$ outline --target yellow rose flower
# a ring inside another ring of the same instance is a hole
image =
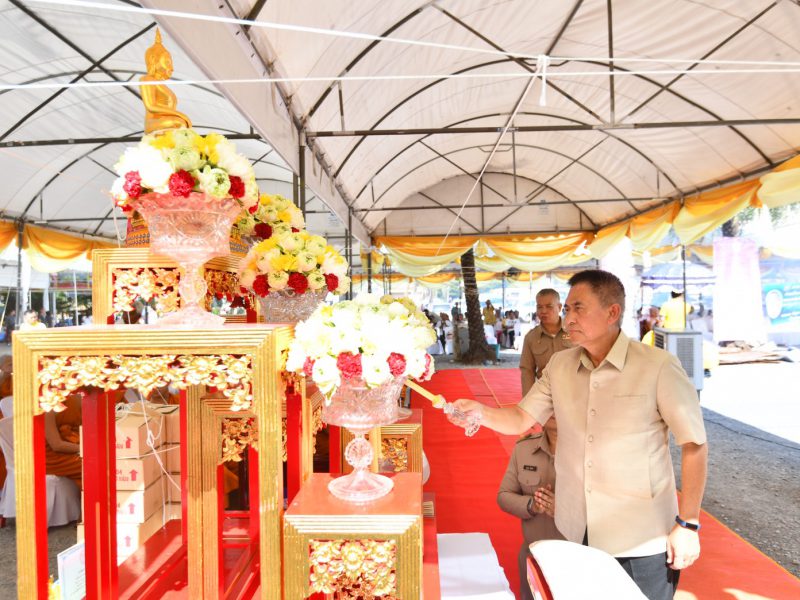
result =
[[[164,133],[156,136],[150,143],[151,146],[160,150],[167,149],[173,149],[175,146],[175,142],[173,136],[172,131],[168,131]]]

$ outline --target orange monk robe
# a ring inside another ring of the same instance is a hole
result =
[[[69,477],[80,487],[82,486],[82,458],[77,454],[57,452],[53,450],[46,443],[45,464],[47,474]],[[81,405],[81,397],[77,395],[68,397],[65,403],[67,407],[64,411],[55,414],[56,425],[62,440],[77,444],[80,442],[79,429],[82,420]]]
[[[0,381],[0,398],[13,395],[13,377],[9,375],[9,376],[2,377],[2,381]],[[4,454],[0,451],[0,489],[3,488],[7,475],[6,463]],[[5,416],[0,410],[0,418],[4,418]]]

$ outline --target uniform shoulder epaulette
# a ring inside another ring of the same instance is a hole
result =
[[[516,443],[518,443],[534,439],[538,439],[544,436],[543,432],[538,432],[540,433],[532,433],[518,439]]]

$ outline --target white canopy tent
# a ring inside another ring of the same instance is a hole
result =
[[[154,19],[171,35],[164,38],[174,57],[176,80],[196,82],[175,87],[181,107],[201,130],[215,129],[233,137],[254,161],[263,189],[290,195],[293,172],[303,176],[308,187],[310,228],[333,234],[328,209],[365,245],[372,235],[432,235],[594,231],[672,199],[762,174],[800,148],[800,116],[795,105],[800,85],[800,7],[796,1],[584,0],[448,0],[417,2],[278,0],[144,0],[145,9],[124,1],[10,0],[0,12],[2,83],[25,84],[139,79]],[[141,133],[142,109],[135,87],[80,87],[68,89],[0,89],[0,166],[7,179],[0,200],[4,217],[29,219],[87,234],[115,237],[114,211],[105,192],[113,178],[109,170],[123,148]]]

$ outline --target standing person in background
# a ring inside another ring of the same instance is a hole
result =
[[[39,316],[37,310],[27,310],[24,314],[24,319],[22,324],[20,325],[19,330],[30,330],[37,329],[46,328],[45,324],[39,321]]]
[[[527,560],[530,544],[536,541],[548,539],[564,539],[556,527],[554,521],[555,489],[555,475],[554,456],[556,449],[557,436],[556,421],[551,417],[544,427],[543,432],[525,434],[517,441],[498,492],[497,503],[502,510],[521,519],[523,543],[519,553],[520,594],[521,600],[534,600],[527,580]]]
[[[613,555],[649,600],[668,600],[674,597],[680,570],[691,566],[700,555],[699,518],[706,479],[708,450],[703,418],[696,391],[674,354],[630,340],[620,329],[625,303],[625,289],[616,275],[600,270],[586,270],[571,277],[564,320],[574,347],[553,355],[542,376],[517,406],[492,408],[474,400],[456,400],[454,405],[472,419],[477,412],[483,425],[501,433],[518,434],[555,416],[558,424],[559,446],[555,461],[557,476],[555,521],[560,532],[571,542],[584,543]],[[679,504],[669,444],[670,432],[681,449],[681,492]],[[462,427],[467,420],[456,414],[447,417]]]
[[[667,329],[675,329],[682,330],[686,328],[686,316],[689,314],[690,306],[685,303],[683,291],[672,290],[671,293],[671,298],[664,303],[660,310],[660,315],[662,322],[662,326]]]
[[[484,322],[485,325],[489,325],[493,327],[497,321],[496,312],[490,300],[486,300],[485,307],[482,311]]]
[[[519,367],[521,372],[522,396],[524,397],[533,385],[536,379],[540,378],[546,365],[554,353],[571,347],[568,335],[564,329],[561,317],[562,306],[558,292],[550,288],[546,288],[539,291],[536,296],[536,315],[541,323],[525,335],[522,348]]]
[[[6,333],[5,342],[7,345],[11,344],[13,331],[16,327],[16,310],[12,309],[11,311],[7,313],[5,317],[4,328]]]

